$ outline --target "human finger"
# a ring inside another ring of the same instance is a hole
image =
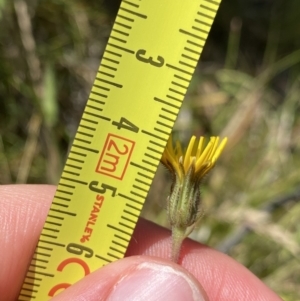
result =
[[[207,296],[200,284],[193,276],[180,266],[169,261],[154,257],[140,256],[132,256],[109,264],[82,279],[52,299],[54,301],[61,301],[66,300],[79,301],[83,300],[90,301],[97,301],[101,300],[110,301],[156,301],[165,300],[180,301],[184,300],[195,301],[208,301]]]
[[[55,186],[39,185],[2,185],[0,188],[0,243],[1,247],[0,266],[0,292],[1,300],[11,301],[16,300],[27,270],[47,214],[52,199],[55,192]]]
[[[238,301],[243,300],[252,301],[278,301],[283,299],[280,298],[250,271],[230,257],[206,246],[198,243],[187,238],[183,244],[179,263],[192,274],[196,277],[203,287],[211,301]],[[170,231],[146,220],[140,219],[133,234],[126,256],[139,255],[156,256],[162,258],[170,258],[171,250],[171,235]]]
[[[48,211],[55,189],[54,187],[41,185],[31,185],[19,186],[0,186],[0,217],[2,225],[8,225],[0,230],[0,243],[4,244],[3,260],[4,268],[0,270],[0,296],[5,288],[6,295],[5,300],[14,300],[17,295],[38,238]],[[258,279],[245,268],[227,256],[187,239],[183,245],[181,264],[194,275],[203,285],[211,300],[240,300],[246,293],[250,300],[281,300]],[[170,232],[140,218],[128,249],[127,256],[141,254],[166,258],[170,252]],[[15,263],[15,258],[19,258],[18,264]],[[14,248],[10,247],[13,242]]]

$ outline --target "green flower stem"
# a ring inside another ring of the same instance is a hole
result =
[[[172,228],[172,245],[171,260],[176,263],[178,263],[180,255],[181,247],[183,242],[186,237],[186,229],[185,227],[181,227],[174,225]]]

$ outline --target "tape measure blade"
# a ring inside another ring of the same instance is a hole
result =
[[[126,251],[165,146],[172,129],[220,2],[216,0],[172,0],[167,1],[155,0],[127,0],[122,2],[117,16],[72,146],[32,261],[18,300],[47,300],[99,267],[123,257]]]

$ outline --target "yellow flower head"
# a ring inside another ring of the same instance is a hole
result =
[[[172,227],[172,252],[171,259],[177,263],[180,254],[180,250],[183,239],[190,233],[202,214],[201,208],[200,185],[202,178],[214,167],[215,163],[223,150],[227,141],[226,137],[220,142],[219,137],[211,137],[209,142],[204,148],[204,139],[202,136],[197,143],[195,135],[191,138],[185,153],[178,141],[174,146],[171,136],[160,161],[169,169],[173,176],[173,182],[167,204],[167,211],[170,223]]]
[[[216,162],[224,148],[228,138],[224,138],[221,142],[219,137],[211,137],[209,142],[204,148],[204,137],[200,137],[198,143],[195,136],[192,136],[185,152],[183,150],[181,145],[179,141],[176,142],[175,147],[173,145],[172,136],[170,136],[169,140],[162,156],[161,161],[171,172],[175,172],[176,176],[178,176],[181,181],[191,168],[195,169],[194,170],[192,177],[196,177],[199,180],[213,168]]]

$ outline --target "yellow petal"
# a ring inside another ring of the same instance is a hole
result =
[[[184,156],[184,160],[183,164],[185,172],[189,169],[190,164],[191,156],[194,146],[194,145],[196,138],[197,137],[193,136],[191,138],[185,154]]]
[[[211,137],[211,139],[207,146],[205,148],[200,157],[197,161],[196,164],[196,172],[199,168],[200,170],[201,165],[204,164],[207,159],[208,156],[210,152],[212,147],[213,147],[213,143],[215,139],[215,137]]]
[[[199,140],[196,154],[196,160],[200,157],[203,147],[204,141],[204,137],[201,136]]]
[[[214,157],[213,155],[213,159],[216,161],[217,160],[224,149],[228,140],[226,136],[221,142],[221,144],[220,144],[215,152]]]

